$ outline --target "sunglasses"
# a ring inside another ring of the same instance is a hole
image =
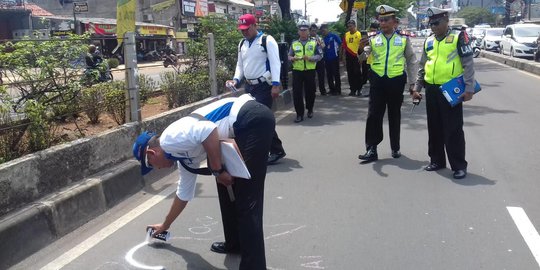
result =
[[[429,22],[429,25],[432,26],[436,26],[440,25],[441,22],[439,21],[435,21],[433,22]]]

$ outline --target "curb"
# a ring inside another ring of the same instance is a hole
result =
[[[519,58],[514,58],[497,53],[485,51],[481,51],[481,56],[488,59],[510,66],[519,69],[533,74],[540,75],[540,63],[532,60],[523,59]]]
[[[37,201],[26,207],[6,215],[0,219],[0,269],[7,269],[77,228],[110,209],[126,198],[141,190],[145,185],[144,179],[140,174],[139,163],[133,159],[129,159],[86,178],[75,184],[53,193]],[[274,101],[273,111],[282,110],[291,106],[292,102],[292,91],[283,89],[278,99]],[[169,116],[165,115],[160,117],[166,118]]]

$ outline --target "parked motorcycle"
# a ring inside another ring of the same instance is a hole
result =
[[[166,69],[169,65],[176,67],[178,66],[178,58],[176,55],[172,54],[164,54],[163,59],[163,64]]]
[[[476,58],[480,55],[481,50],[482,40],[481,38],[476,38],[474,36],[471,44],[473,52],[473,57]]]

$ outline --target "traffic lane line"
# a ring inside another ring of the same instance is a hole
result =
[[[525,212],[521,207],[512,207],[508,206],[507,209],[523,238],[527,244],[533,256],[536,260],[540,267],[540,236],[539,234]]]

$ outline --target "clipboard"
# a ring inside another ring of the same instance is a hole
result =
[[[231,176],[246,179],[251,179],[251,176],[242,158],[232,143],[224,141],[220,142],[221,147],[222,161],[224,164],[227,171]]]
[[[452,107],[454,107],[463,101],[460,97],[465,91],[465,85],[463,75],[461,75],[445,83],[440,86],[440,89],[443,95]],[[478,81],[475,81],[474,94],[482,90],[482,89]]]

